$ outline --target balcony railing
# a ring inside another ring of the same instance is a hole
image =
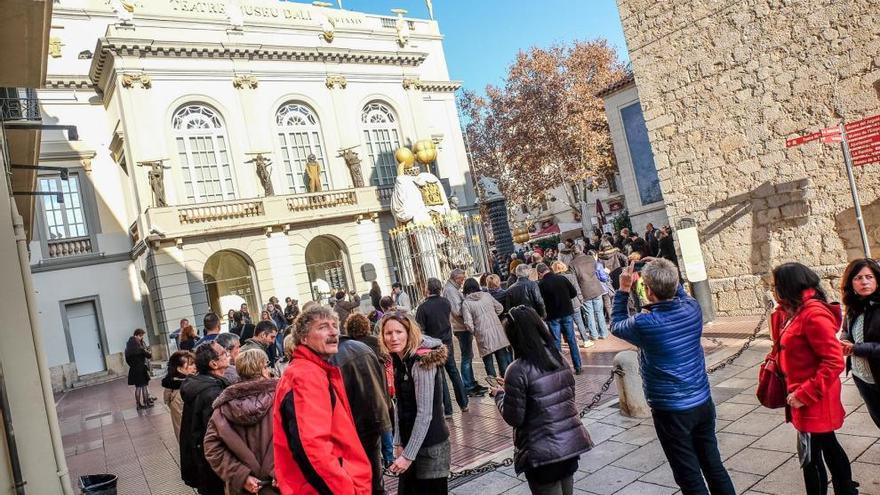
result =
[[[252,200],[250,201],[240,201],[199,206],[185,207],[179,208],[179,220],[181,224],[190,224],[207,222],[221,220],[228,220],[262,216],[264,213],[264,203],[260,200]]]
[[[4,88],[0,88],[0,121],[41,121],[41,116],[36,91],[32,89]]]
[[[79,237],[77,238],[71,238],[55,239],[47,241],[48,247],[48,254],[50,259],[54,259],[93,253],[91,238],[87,237]]]
[[[340,207],[338,206],[357,205],[357,197],[354,190],[347,190],[349,191],[312,193],[290,196],[287,200],[288,207],[290,211],[304,211]]]
[[[389,210],[392,190],[388,187],[364,187],[360,188],[301,194],[282,195],[244,200],[238,200],[195,205],[185,205],[150,208],[145,212],[147,225],[168,237],[194,235],[218,229],[225,231],[286,226],[335,218],[348,217],[352,220],[367,217],[371,214]]]

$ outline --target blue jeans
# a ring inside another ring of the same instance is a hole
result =
[[[393,456],[393,433],[390,431],[381,434],[381,449],[383,461],[387,464],[391,463],[395,460]]]
[[[581,369],[582,365],[579,351],[573,325],[572,316],[563,317],[547,321],[548,326],[554,338],[557,349],[561,351],[561,337],[564,337],[569,346],[573,366],[577,370]]]
[[[492,353],[488,354],[482,358],[486,370],[487,376],[497,376],[495,367],[493,363],[493,356],[497,362],[500,373],[500,377],[504,377],[507,368],[512,361],[512,354],[510,348],[502,348]]]
[[[584,342],[589,341],[589,334],[585,325],[581,309],[581,306],[577,306],[573,305],[574,309],[573,319],[578,331]]]
[[[607,327],[604,315],[604,305],[602,296],[585,301],[583,307],[586,313],[587,325],[589,329],[590,337],[594,339],[597,337],[605,338],[607,335]],[[598,323],[598,333],[597,330],[597,321]]]
[[[473,334],[467,331],[454,333],[458,340],[461,353],[461,375],[464,388],[466,392],[472,390],[477,384],[474,376],[472,364],[473,356]]]
[[[465,391],[460,374],[456,366],[453,342],[449,339],[443,341],[448,350],[448,358],[443,368],[449,378],[452,382],[453,391],[457,402],[460,408],[467,408],[469,401],[466,390]],[[449,386],[445,378],[441,381],[442,387],[444,414],[450,416],[453,412],[451,400],[449,392]]]

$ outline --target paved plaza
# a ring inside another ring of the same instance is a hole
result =
[[[754,393],[759,366],[771,344],[765,335],[732,364],[711,375],[713,397],[717,406],[717,430],[721,453],[738,493],[791,495],[803,493],[803,483],[796,453],[796,434],[791,425],[785,423],[783,410],[769,410],[759,405]],[[654,431],[652,420],[626,418],[619,414],[615,400],[586,415],[584,422],[597,446],[581,458],[579,470],[575,475],[575,492],[581,494],[662,495],[679,493]],[[860,493],[867,495],[880,495],[880,443],[877,428],[871,420],[851,379],[846,379],[843,389],[843,402],[847,415],[843,428],[838,431],[838,438],[852,461],[854,479],[861,484]],[[523,476],[517,478],[510,466],[477,478],[452,490],[455,495],[516,495],[530,493]],[[720,362],[729,352],[719,352],[710,356],[709,362]],[[497,459],[511,456],[510,451],[498,454]]]
[[[133,406],[133,391],[122,378],[111,382],[58,395],[56,400],[68,465],[73,480],[84,474],[111,473],[119,475],[119,493],[124,495],[157,494],[191,494],[191,490],[180,481],[177,448],[166,407],[160,402],[150,411],[137,411]],[[619,489],[636,490],[643,484],[658,491],[645,493],[674,493],[665,487],[672,483],[649,422],[620,417],[615,407],[616,389],[613,384],[597,409],[584,419],[598,447],[583,458],[577,484],[579,490],[592,485],[592,493],[614,493]],[[453,471],[476,466],[491,459],[509,457],[512,450],[511,430],[500,417],[491,398],[472,399],[469,413],[463,414],[456,409],[450,422]],[[757,414],[751,412],[756,406],[747,389],[754,384],[753,367],[763,355],[763,351],[746,353],[735,365],[720,371],[713,377],[718,401],[725,401],[719,408],[719,428],[729,427],[735,418]],[[581,353],[584,363],[584,373],[576,377],[578,406],[584,408],[609,375],[613,356],[630,346],[612,337]],[[710,359],[719,360],[739,346],[755,327],[755,318],[721,319],[704,330],[704,344]],[[526,483],[513,477],[512,467],[453,486],[452,493],[527,493]],[[721,435],[722,447],[729,450],[747,440],[749,445],[758,439],[753,430],[729,431]],[[158,380],[152,380],[151,393],[161,399],[162,390]],[[746,465],[735,480],[738,486],[749,480],[741,476],[751,472]],[[475,358],[474,369],[481,378],[484,374],[482,363]],[[873,425],[865,423],[863,430],[872,436],[875,432]],[[858,402],[857,394],[848,386],[849,400]],[[761,413],[757,419],[773,419],[775,414]],[[861,451],[866,451],[877,438],[871,438]],[[876,458],[880,458],[879,447],[872,447]],[[394,480],[388,479],[388,486],[393,494]],[[745,420],[747,428],[755,420]],[[780,425],[778,420],[769,429]],[[793,440],[784,443],[793,447]]]

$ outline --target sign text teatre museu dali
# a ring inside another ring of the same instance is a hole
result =
[[[239,7],[242,14],[245,18],[312,21],[319,21],[313,17],[311,9],[302,5],[292,4],[280,5],[274,2],[240,2]],[[179,12],[222,15],[227,15],[228,2],[223,1],[187,0],[168,0],[168,5],[171,10]],[[329,14],[328,18],[336,25],[344,24],[357,25],[363,22],[362,17],[351,13],[343,13],[334,12]],[[143,6],[152,11],[154,5],[152,0]]]

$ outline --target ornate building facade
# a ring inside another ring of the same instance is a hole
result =
[[[40,198],[30,255],[55,388],[70,387],[124,369],[121,351],[134,328],[146,327],[151,343],[161,345],[183,317],[198,325],[207,311],[223,313],[245,301],[253,313],[272,296],[305,301],[324,297],[337,287],[365,293],[374,279],[387,288],[396,279],[386,234],[395,222],[388,212],[395,173],[394,149],[426,138],[438,143],[439,155],[432,168],[464,206],[475,203],[453,93],[461,85],[449,79],[437,22],[369,15],[351,11],[269,0],[214,1],[158,0],[123,2],[99,0],[62,0],[55,5],[51,34],[60,48],[49,59],[47,88],[39,93],[44,119],[59,119],[78,125],[80,140],[74,143],[60,133],[43,132],[40,163],[68,169],[67,181],[56,172],[40,172],[39,189],[63,194],[63,203],[51,196]]]

